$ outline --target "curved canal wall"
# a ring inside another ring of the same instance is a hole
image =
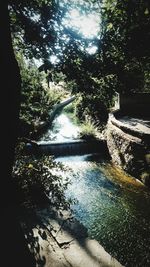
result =
[[[122,115],[121,110],[114,112],[110,113],[107,126],[107,144],[110,155],[114,164],[120,167],[128,173],[142,181],[145,185],[150,186],[150,126],[150,120],[146,119],[146,120],[136,117],[127,116],[127,114],[124,114],[125,110]]]

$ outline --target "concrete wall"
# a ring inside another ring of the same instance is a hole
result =
[[[80,140],[73,140],[75,141],[61,142],[53,142],[53,141],[45,143],[37,143],[37,145],[36,146],[32,144],[27,143],[26,150],[29,153],[41,153],[56,156],[56,157],[61,156],[77,155],[81,155],[95,153],[102,153],[103,155],[108,154],[107,146],[105,140],[92,140],[88,141]]]
[[[120,109],[123,113],[128,114],[133,114],[148,116],[150,113],[150,93],[135,93],[133,94],[128,95],[124,94],[116,94],[115,108],[118,109]]]
[[[118,127],[118,126],[113,124],[110,116],[108,121],[107,128],[107,146],[111,157],[114,164],[122,169],[126,172],[140,180],[145,184],[150,187],[150,149],[148,144],[144,142],[142,138],[135,136],[130,133],[125,132],[123,128]]]

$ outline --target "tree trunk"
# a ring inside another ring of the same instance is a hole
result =
[[[12,45],[11,35],[10,30],[9,15],[8,10],[7,1],[1,1],[0,6],[0,16],[1,20],[0,27],[0,35],[1,39],[0,44],[0,53],[1,75],[1,95],[2,93],[1,102],[1,109],[2,107],[1,114],[1,133],[2,135],[1,140],[2,144],[2,148],[1,155],[2,153],[3,163],[2,168],[4,168],[3,173],[3,178],[2,180],[3,186],[2,190],[5,190],[5,202],[10,204],[13,200],[11,195],[11,201],[8,196],[7,190],[11,193],[11,178],[10,180],[14,156],[14,150],[16,141],[19,118],[20,93],[21,89],[21,81],[19,69],[14,53]]]
[[[1,176],[0,185],[1,193],[0,191],[1,201],[1,219],[0,221],[2,225],[0,229],[1,229],[0,237],[1,247],[1,256],[0,263],[3,262],[3,266],[8,267],[13,266],[17,267],[26,266],[34,266],[33,262],[29,259],[29,255],[28,251],[22,231],[18,220],[17,219],[17,212],[16,193],[11,176],[12,169],[14,158],[14,153],[15,145],[17,137],[19,117],[20,96],[21,86],[21,81],[19,69],[13,50],[10,29],[8,6],[7,0],[0,0],[0,39],[1,37],[0,46],[0,58],[1,70],[0,72],[1,76],[0,83],[1,89],[0,93],[1,105],[0,104],[1,110],[0,114],[1,118],[0,120],[1,128],[1,140],[0,144],[1,160],[1,170],[0,168]]]

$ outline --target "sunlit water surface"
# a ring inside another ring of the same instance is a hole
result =
[[[63,142],[78,138],[79,130],[79,126],[75,125],[69,117],[64,112],[57,117],[55,119],[52,124],[52,125],[51,129],[48,130],[46,134],[43,135],[40,141],[52,141]]]
[[[132,267],[146,267],[150,266],[150,193],[148,189],[139,182],[132,178],[127,176],[120,171],[114,168],[109,161],[100,159],[100,155],[88,155],[84,156],[78,156],[59,158],[55,160],[62,162],[73,170],[71,177],[71,182],[66,193],[67,197],[75,198],[77,202],[71,207],[76,218],[78,219],[87,227],[90,237],[99,241],[107,251],[125,266]]]

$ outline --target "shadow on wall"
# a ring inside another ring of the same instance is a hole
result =
[[[141,117],[143,116],[150,117],[149,113],[150,101],[150,93],[138,93],[126,94],[122,94],[116,93],[115,108],[120,110],[122,113],[130,115],[137,115]]]

